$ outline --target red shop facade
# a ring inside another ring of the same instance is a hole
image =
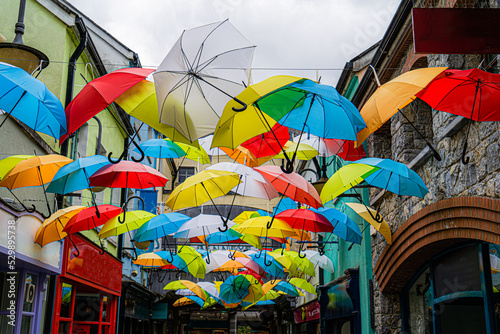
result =
[[[100,248],[88,239],[80,235],[72,235],[73,244],[66,239],[63,254],[63,269],[57,280],[53,319],[52,334],[62,333],[77,334],[111,334],[116,332],[117,311],[118,299],[121,294],[122,270],[122,263],[108,252],[100,253]]]
[[[310,333],[319,333],[320,315],[320,308],[318,300],[315,300],[308,303],[302,305],[293,310],[293,314],[294,320],[296,327],[295,333],[305,334]]]

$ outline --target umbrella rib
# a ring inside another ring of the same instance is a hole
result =
[[[255,47],[256,46],[253,45],[249,46],[227,50],[224,52],[218,54],[210,59],[209,59],[203,63],[198,65],[197,70],[200,66],[201,68],[198,70],[203,70],[219,57],[230,53],[248,49],[255,48]],[[248,68],[242,68],[241,69],[245,70]]]

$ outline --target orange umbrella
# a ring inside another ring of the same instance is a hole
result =
[[[252,154],[250,150],[242,146],[237,146],[234,150],[229,148],[223,147],[219,148],[226,153],[229,157],[239,163],[250,167],[254,167],[259,166],[268,161],[272,159],[272,156],[269,156],[257,158],[254,154]]]
[[[63,230],[68,222],[68,221],[76,215],[81,211],[87,207],[84,206],[73,206],[58,210],[47,219],[44,222],[39,228],[36,233],[35,239],[35,243],[39,244],[42,247],[52,242],[61,240],[68,235]]]

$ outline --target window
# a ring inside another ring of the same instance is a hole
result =
[[[195,167],[179,167],[178,174],[178,182],[181,183],[185,181],[186,179],[187,178],[194,175],[195,173]]]

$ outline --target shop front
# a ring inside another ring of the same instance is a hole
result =
[[[320,308],[318,300],[314,300],[306,304],[304,304],[293,310],[293,316],[296,327],[295,333],[319,333],[320,317]]]
[[[91,334],[110,334],[115,333],[116,329],[118,299],[121,294],[122,272],[122,263],[106,251],[102,255],[98,246],[83,236],[79,235],[72,235],[73,244],[69,242],[65,243],[63,254],[63,266],[62,273],[58,277],[56,288],[52,333]]]
[[[29,213],[25,211],[18,211],[5,203],[0,202],[0,224],[3,232],[0,242],[0,334],[17,334],[21,333],[36,334],[43,332],[44,327],[51,324],[45,322],[45,317],[50,308],[49,281],[61,272],[61,256],[62,242],[55,242],[42,247],[34,243],[36,232],[42,223],[43,219],[38,213]]]
[[[325,285],[320,287],[320,297],[319,301],[321,314],[321,334],[361,333],[361,322],[359,298],[359,271],[357,268],[345,270],[345,274],[339,277],[333,281]]]
[[[140,284],[124,276],[122,286],[122,295],[120,309],[120,315],[119,334],[132,334],[163,333],[163,325],[161,321],[156,321],[152,319],[152,305],[155,301],[156,295]],[[155,317],[158,318],[161,311],[156,309]],[[163,320],[166,320],[166,307],[165,312]]]

